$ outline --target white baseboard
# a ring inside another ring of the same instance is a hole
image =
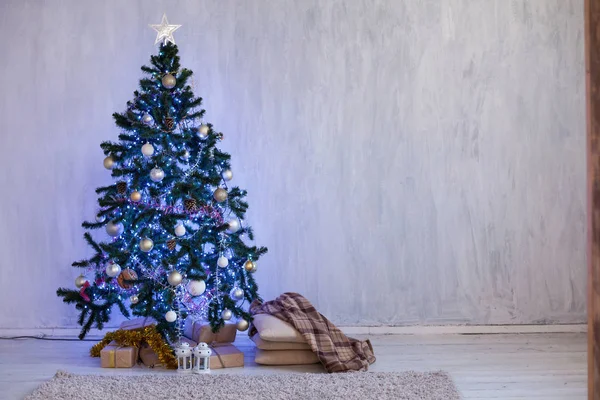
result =
[[[521,334],[544,333],[587,333],[587,324],[557,324],[555,325],[468,325],[412,326],[341,326],[340,328],[344,333],[354,335],[422,335],[445,334]],[[80,328],[0,328],[0,337],[32,336],[43,337],[77,338]],[[102,331],[93,328],[85,339],[98,339],[103,337],[106,332],[118,329],[115,325],[114,327],[107,327]]]

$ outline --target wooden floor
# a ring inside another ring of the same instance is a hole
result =
[[[446,335],[391,335],[370,337],[377,356],[377,362],[371,366],[370,371],[397,371],[414,370],[421,371],[444,370],[450,373],[465,399],[584,399],[586,395],[586,334],[554,334]],[[33,340],[0,340],[0,399],[21,399],[42,382],[52,377],[58,369],[83,374],[126,374],[169,373],[175,372],[139,367],[128,369],[99,369],[99,360],[88,356],[88,349],[94,343]],[[225,370],[214,370],[213,373],[256,374],[314,372],[322,372],[320,365],[301,367],[261,367],[253,362],[253,346],[247,337],[240,336],[235,344],[246,353],[245,367]]]

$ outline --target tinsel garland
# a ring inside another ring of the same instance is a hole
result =
[[[104,338],[90,349],[90,355],[93,357],[100,357],[100,351],[113,340],[121,346],[134,346],[139,348],[142,342],[146,342],[157,355],[161,363],[170,369],[177,369],[177,360],[171,348],[153,324],[142,329],[130,330],[125,330],[121,329],[116,331],[107,333]]]

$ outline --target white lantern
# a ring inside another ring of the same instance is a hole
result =
[[[183,372],[188,373],[192,371],[192,349],[190,349],[189,344],[184,342],[179,344],[175,349],[175,354],[178,360],[178,372]]]
[[[204,373],[210,373],[210,357],[212,353],[211,349],[208,347],[207,343],[201,342],[193,349],[194,359],[194,372],[199,374]]]

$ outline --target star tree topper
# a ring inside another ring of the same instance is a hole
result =
[[[163,14],[161,24],[154,24],[156,25],[150,24],[149,26],[154,29],[157,33],[157,38],[156,36],[155,44],[157,44],[164,40],[164,46],[169,42],[175,45],[175,40],[173,36],[174,31],[181,27],[181,25],[169,25],[166,15],[167,14]]]

